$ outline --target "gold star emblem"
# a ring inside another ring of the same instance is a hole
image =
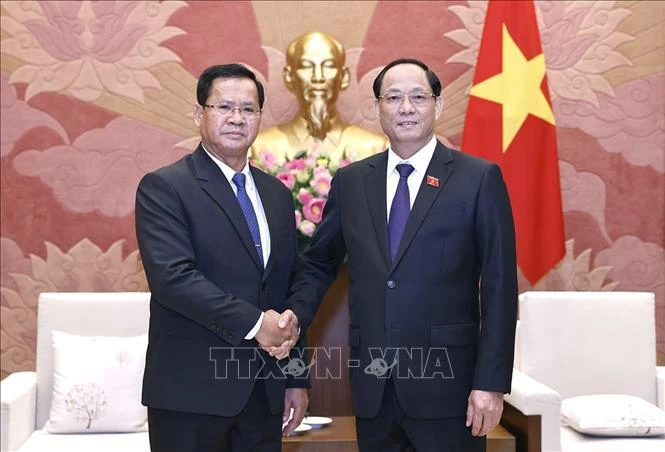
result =
[[[546,72],[544,57],[542,53],[530,60],[526,59],[524,55],[509,33],[505,24],[503,24],[502,39],[502,72],[473,86],[470,92],[473,96],[502,104],[503,132],[502,149],[505,154],[529,113],[553,125],[555,121],[551,107],[540,87]]]

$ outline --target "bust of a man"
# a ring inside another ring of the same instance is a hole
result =
[[[315,146],[333,161],[338,161],[343,156],[352,160],[357,160],[388,148],[388,140],[383,135],[379,135],[357,126],[346,124],[339,118],[336,108],[336,104],[340,91],[348,87],[350,75],[345,63],[345,51],[341,43],[331,36],[320,32],[313,32],[298,37],[289,44],[286,56],[286,65],[283,71],[285,85],[298,98],[299,108],[297,116],[290,122],[261,131],[252,145],[251,155],[255,156],[264,149],[274,156],[277,163],[282,163],[287,159],[291,159],[299,152],[303,150],[311,151]]]

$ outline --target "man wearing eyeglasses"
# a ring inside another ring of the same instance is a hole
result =
[[[375,108],[383,129],[391,141],[388,150],[341,169],[335,174],[321,223],[304,255],[306,269],[297,278],[289,305],[296,312],[302,328],[308,327],[323,295],[336,276],[342,262],[348,255],[350,329],[349,333],[351,388],[360,451],[485,451],[485,434],[497,425],[501,416],[503,394],[510,391],[517,303],[516,257],[513,218],[507,192],[499,166],[445,147],[434,135],[435,122],[443,110],[440,79],[422,62],[408,58],[390,62],[374,80]]]
[[[139,184],[136,201],[137,238],[151,293],[149,339],[143,385],[142,402],[147,406],[151,449],[158,452],[280,451],[282,434],[290,434],[302,419],[307,405],[306,380],[282,372],[276,360],[258,347],[281,346],[288,350],[298,339],[297,318],[283,306],[298,261],[292,198],[290,192],[279,180],[248,165],[248,149],[257,135],[264,98],[263,88],[253,72],[238,64],[212,66],[203,72],[198,81],[194,121],[200,130],[201,142],[194,152],[173,164],[146,175]],[[283,416],[290,414],[293,408],[293,418],[282,431]],[[282,329],[277,326],[281,313]]]

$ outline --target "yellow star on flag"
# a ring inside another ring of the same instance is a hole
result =
[[[542,53],[528,61],[513,39],[504,22],[502,34],[502,72],[473,86],[469,94],[473,96],[502,104],[503,130],[502,150],[505,154],[529,113],[553,125],[555,121],[551,107],[540,87],[546,72],[544,57]]]

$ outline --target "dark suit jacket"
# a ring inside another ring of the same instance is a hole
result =
[[[251,169],[266,215],[270,231],[271,251],[265,271],[259,260],[244,216],[231,187],[221,171],[200,145],[194,152],[173,164],[146,175],[139,184],[136,202],[136,225],[138,242],[151,293],[149,339],[143,385],[143,403],[149,407],[179,411],[227,416],[237,415],[244,407],[254,386],[256,375],[283,376],[274,359],[261,351],[259,358],[256,340],[243,340],[263,311],[271,308],[281,312],[297,259],[293,200],[288,189],[277,179],[255,168]],[[283,408],[286,379],[270,377],[265,383],[271,413],[279,413]],[[290,387],[304,387],[307,381],[288,378]]]
[[[349,362],[354,413],[363,418],[374,417],[380,407],[386,376],[380,371],[398,361],[390,370],[400,402],[406,414],[415,418],[436,418],[465,415],[470,389],[509,392],[512,372],[517,299],[517,285],[514,228],[508,195],[499,167],[492,163],[449,149],[438,143],[426,174],[438,179],[438,187],[423,181],[414,204],[394,261],[390,259],[387,230],[386,189],[387,151],[338,170],[333,181],[323,220],[304,255],[306,270],[298,278],[288,303],[297,313],[302,328],[309,324],[323,295],[335,277],[344,257],[348,252],[350,329],[350,357],[360,363]]]

